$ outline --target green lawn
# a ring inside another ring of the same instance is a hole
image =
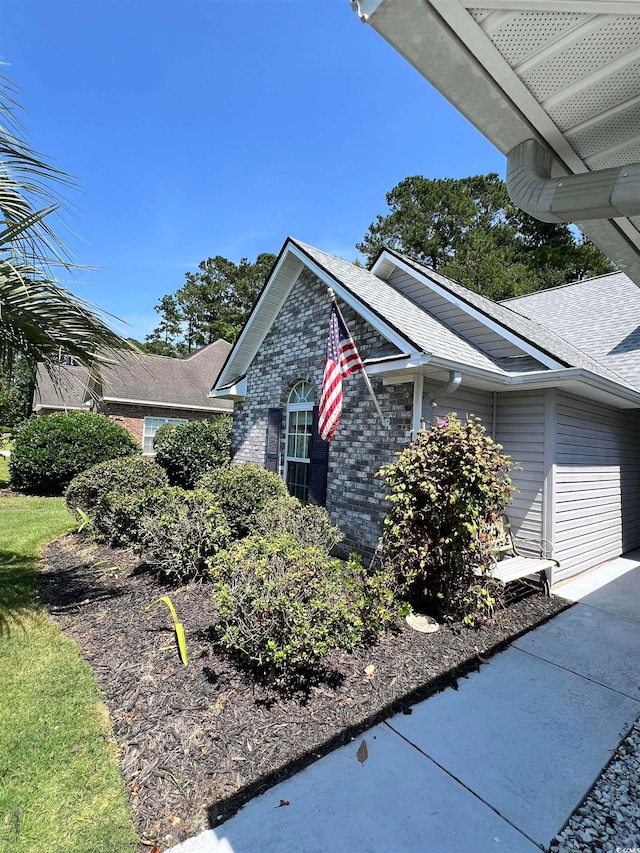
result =
[[[0,455],[0,488],[6,488],[9,484],[8,463],[6,458]]]
[[[7,853],[134,853],[137,839],[126,802],[126,795],[117,764],[117,749],[110,732],[107,713],[88,665],[80,659],[78,647],[61,633],[53,621],[35,606],[36,578],[34,568],[38,552],[44,543],[71,529],[74,525],[61,498],[2,498],[0,504],[0,850]]]

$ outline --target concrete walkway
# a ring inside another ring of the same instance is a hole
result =
[[[518,640],[454,689],[449,689],[415,706],[411,715],[396,716],[255,799],[224,824],[174,847],[170,853],[443,853],[521,852],[545,849],[581,801],[640,712],[640,551],[560,587],[555,593],[579,604]],[[369,756],[362,763],[356,755],[364,739]]]

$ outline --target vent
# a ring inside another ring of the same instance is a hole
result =
[[[622,166],[640,162],[640,140],[615,152],[598,157],[597,155],[590,159],[588,163],[589,169],[593,171],[609,168]]]
[[[561,130],[567,130],[607,110],[635,97],[640,95],[640,62],[634,62],[603,80],[590,86],[588,90],[549,108],[549,114]]]
[[[538,100],[544,101],[552,95],[600,68],[604,67],[638,47],[640,40],[640,18],[636,16],[621,16],[612,20],[609,16],[603,16],[602,26],[592,30],[557,54],[547,59],[538,67],[523,75],[522,80]]]
[[[621,144],[636,137],[640,128],[640,104],[635,104],[634,106],[572,135],[568,133],[567,137],[576,151],[584,158],[589,157],[604,149]]]
[[[467,9],[467,11],[476,23],[480,23],[489,16],[492,14],[492,10],[480,8],[475,8],[473,9]]]
[[[565,12],[524,12],[514,14],[496,30],[489,33],[492,42],[511,66],[515,66],[551,42],[555,40],[584,21],[588,20],[590,16],[585,14]]]

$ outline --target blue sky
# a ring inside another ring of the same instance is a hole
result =
[[[406,176],[457,177],[491,171],[504,172],[504,158],[385,42],[352,11],[346,0],[4,0],[0,4],[0,54],[13,81],[22,88],[23,121],[33,146],[78,180],[80,190],[67,195],[76,216],[72,224],[83,241],[66,236],[78,262],[100,268],[81,276],[85,285],[75,291],[130,323],[126,333],[142,339],[156,324],[155,304],[166,293],[174,292],[203,258],[220,254],[236,262],[264,251],[278,252],[287,234],[352,261],[358,255],[354,248],[378,213],[386,213],[385,193]]]

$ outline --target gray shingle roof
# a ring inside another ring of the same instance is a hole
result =
[[[498,373],[504,372],[495,359],[484,353],[396,290],[386,282],[367,270],[335,257],[297,240],[290,241],[299,247],[305,254],[339,283],[345,287],[364,304],[412,344],[416,351],[427,353],[461,363]]]
[[[60,388],[56,387],[49,374],[42,365],[38,365],[36,376],[36,385],[34,395],[34,408],[84,409],[83,405],[87,383],[87,370],[83,367],[63,366],[60,371]]]
[[[114,400],[137,400],[183,406],[233,409],[230,401],[214,400],[208,396],[212,385],[219,373],[232,347],[227,341],[219,340],[182,359],[177,359],[163,356],[127,354],[121,363],[103,369],[102,397]]]
[[[496,303],[464,287],[404,255],[388,249],[389,254],[402,259],[406,264],[433,281],[502,326],[535,346],[566,366],[583,368],[610,380],[629,387],[634,387],[628,380],[614,369],[611,363],[604,363],[595,357],[591,350],[563,335],[549,322],[551,315],[543,311],[537,312],[535,318],[515,305],[513,300],[503,303]]]
[[[102,372],[103,380],[98,390],[99,396],[113,400],[133,400],[152,403],[161,403],[171,406],[232,410],[234,405],[229,401],[211,399],[209,394],[212,384],[217,378],[231,348],[230,344],[221,339],[182,359],[147,354],[123,353],[118,363],[104,368]],[[67,367],[62,368],[65,389],[62,395],[57,391],[45,370],[39,366],[37,376],[37,389],[34,402],[44,407],[82,408],[87,375],[85,368]]]
[[[591,356],[636,387],[640,387],[640,289],[625,273],[617,272],[507,300],[501,303],[506,307],[542,324]]]

